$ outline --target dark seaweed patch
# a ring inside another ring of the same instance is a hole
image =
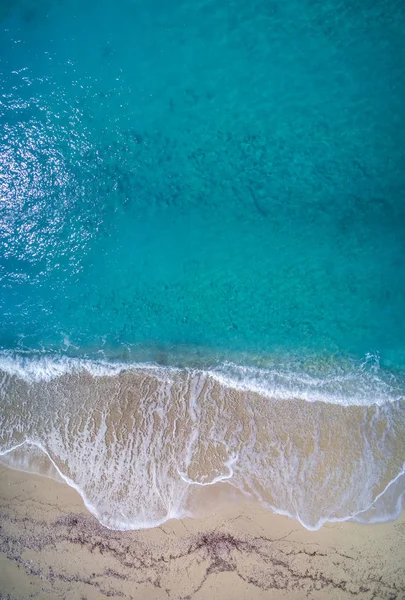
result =
[[[168,544],[147,544],[139,532],[118,532],[105,529],[92,517],[75,514],[60,517],[51,523],[34,521],[26,517],[16,519],[5,512],[1,515],[0,551],[22,567],[29,575],[36,576],[53,587],[59,583],[84,584],[95,587],[100,595],[107,597],[131,598],[120,589],[120,583],[126,581],[131,582],[131,589],[146,583],[166,591],[167,596],[190,600],[196,592],[202,588],[213,575],[225,572],[233,573],[247,584],[265,591],[277,590],[286,593],[300,591],[304,597],[310,597],[313,592],[322,591],[327,595],[339,590],[349,597],[359,596],[370,599],[398,600],[405,597],[405,586],[386,580],[383,575],[376,575],[373,569],[359,571],[358,557],[343,553],[333,547],[323,552],[314,544],[303,544],[287,540],[289,534],[281,538],[235,534],[230,531],[215,529],[193,535],[189,533],[172,544],[168,536]],[[114,560],[114,566],[86,575],[59,570],[52,564],[46,568],[37,566],[33,560],[29,561],[23,559],[23,553],[28,550],[56,549],[61,543],[86,550],[90,553]],[[173,577],[177,581],[196,562],[204,565],[204,570],[194,585],[189,581],[189,589],[182,596],[178,590],[170,587]],[[345,574],[344,578],[335,575],[326,566],[332,564]]]

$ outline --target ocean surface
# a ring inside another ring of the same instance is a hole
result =
[[[234,0],[172,0],[2,0],[0,8],[0,461],[15,467],[62,478],[80,492],[86,505],[104,525],[120,529],[148,527],[192,513],[210,486],[218,485],[316,529],[327,521],[354,519],[370,523],[395,518],[401,510],[405,481],[405,3],[400,0]]]

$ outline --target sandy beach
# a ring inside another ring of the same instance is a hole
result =
[[[237,0],[0,0],[0,600],[329,600],[405,600],[405,1]]]
[[[105,529],[85,508],[80,496],[71,487],[48,478],[0,467],[0,598],[11,600],[34,598],[44,600],[63,599],[94,600],[102,598],[143,599],[205,599],[320,598],[405,599],[405,521],[404,514],[395,522],[373,525],[346,523],[327,524],[318,531],[311,533],[294,520],[274,514],[259,506],[242,502],[218,503],[218,509],[205,518],[173,520],[151,530],[122,532]]]

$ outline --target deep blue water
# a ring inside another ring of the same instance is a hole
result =
[[[399,0],[338,0],[176,1],[149,0],[19,1],[0,6],[0,345],[3,349],[50,350],[77,354],[126,348],[169,350],[192,348],[204,353],[302,354],[362,357],[378,352],[384,365],[402,368],[405,364],[405,3]]]

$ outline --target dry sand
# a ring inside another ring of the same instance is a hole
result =
[[[212,599],[234,600],[245,599],[312,598],[405,599],[405,523],[404,512],[396,522],[369,526],[351,523],[329,524],[316,532],[308,532],[294,520],[273,514],[257,505],[238,502],[219,506],[215,513],[206,518],[174,520],[154,529],[134,532],[118,532],[105,529],[87,512],[79,495],[68,486],[48,478],[0,467],[0,598],[14,600],[33,598],[44,600],[64,599],[93,600],[105,598],[136,599]]]

